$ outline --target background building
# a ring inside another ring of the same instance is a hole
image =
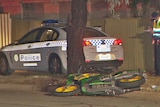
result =
[[[11,18],[31,19],[48,19],[55,18],[66,19],[70,14],[71,4],[71,0],[0,0],[0,13],[9,13],[11,14]],[[88,18],[97,19],[105,18],[110,16],[111,15],[109,11],[108,10],[108,6],[106,0],[88,0]],[[130,9],[125,5],[121,5],[119,11],[121,15],[121,16],[126,17],[126,16],[129,17],[130,15]]]

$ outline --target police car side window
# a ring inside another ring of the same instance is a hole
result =
[[[40,40],[41,42],[46,41],[48,41],[52,34],[53,34],[53,30],[45,29],[47,30],[44,30],[40,38]]]
[[[41,43],[42,42],[45,41],[49,41],[56,40],[57,36],[58,38],[58,33],[52,29],[46,29],[42,34],[40,38]]]
[[[56,32],[54,32],[51,39],[53,40],[57,40],[58,36],[58,33]]]
[[[19,40],[19,44],[32,43],[37,41],[37,37],[39,33],[39,30],[35,30],[27,34],[22,38]]]

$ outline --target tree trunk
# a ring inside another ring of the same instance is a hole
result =
[[[84,62],[83,46],[83,33],[85,26],[86,28],[87,18],[87,0],[72,0],[71,5],[71,21],[69,27],[68,25],[67,40],[67,63],[68,73],[77,73],[79,68]]]

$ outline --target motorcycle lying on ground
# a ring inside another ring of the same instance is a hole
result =
[[[70,74],[68,77],[68,78],[67,82],[65,86],[61,86],[57,88],[54,89],[53,94],[53,95],[58,96],[65,96],[84,95],[105,95],[112,96],[124,94],[129,92],[141,90],[141,86],[145,83],[146,79],[146,75],[144,71],[128,70],[123,70],[125,71],[120,71],[116,73],[105,74],[95,73],[84,73]]]

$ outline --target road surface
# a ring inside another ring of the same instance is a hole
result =
[[[4,88],[0,88],[0,107],[160,107],[160,93],[152,92],[139,91],[125,94],[125,95],[118,96],[114,97],[100,96],[77,96],[63,97],[59,97],[53,96],[49,93],[36,91],[26,89],[22,90],[14,90],[12,87],[12,90],[4,90]]]
[[[42,73],[41,75],[37,74],[30,74],[31,72],[29,73],[16,73],[10,76],[0,76],[0,107],[160,107],[160,92],[139,91],[129,93],[119,96],[114,97],[102,96],[80,96],[60,97],[55,96],[51,95],[49,92],[42,92],[36,85],[35,87],[35,82],[33,85],[32,83],[35,78],[40,77],[37,82],[41,82],[45,80],[41,80]],[[44,78],[48,77],[43,75],[43,79]]]

